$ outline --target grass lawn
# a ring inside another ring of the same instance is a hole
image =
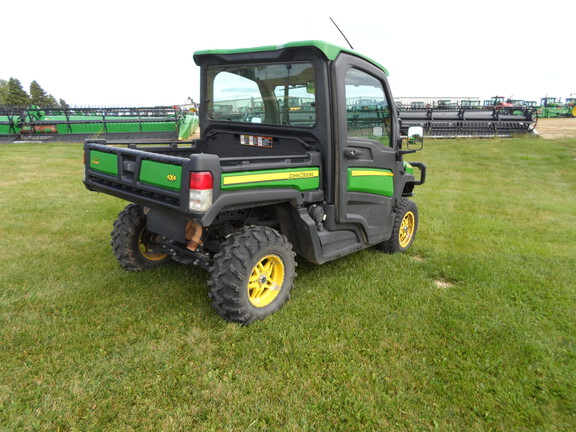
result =
[[[175,264],[143,273],[125,273],[115,261],[108,241],[113,221],[126,202],[104,195],[84,190],[81,144],[0,144],[0,431],[476,431],[576,431],[576,139],[516,139],[427,141],[424,150],[413,157],[428,164],[428,181],[416,191],[421,226],[414,246],[405,254],[390,256],[371,249],[317,267],[300,260],[293,296],[281,311],[247,328],[225,322],[210,308],[206,273],[201,269]]]

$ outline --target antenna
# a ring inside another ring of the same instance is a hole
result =
[[[354,50],[354,49],[351,44],[342,31],[331,17],[329,17],[332,22],[338,30],[342,35],[352,50]]]

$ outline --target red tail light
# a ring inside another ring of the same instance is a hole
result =
[[[208,170],[203,172],[190,172],[189,203],[189,210],[197,212],[206,212],[212,203],[213,176]]]
[[[199,190],[205,190],[213,188],[213,177],[210,171],[205,171],[203,172],[194,172],[190,173],[190,189]]]

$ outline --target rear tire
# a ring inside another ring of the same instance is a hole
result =
[[[129,204],[118,216],[111,234],[111,244],[115,257],[123,268],[130,271],[140,271],[161,266],[165,264],[171,260],[170,256],[152,251],[155,245],[156,247],[155,236],[147,230],[146,219],[143,208],[139,205],[135,204]]]
[[[208,283],[211,288],[210,295],[214,309],[226,320],[240,323],[245,325],[257,320],[261,320],[280,309],[289,298],[296,272],[295,254],[289,241],[276,230],[266,227],[249,226],[244,228],[228,237],[221,246],[220,252],[215,255],[210,279]]]
[[[411,246],[415,238],[418,226],[418,211],[416,203],[406,198],[401,198],[397,210],[394,220],[394,224],[392,234],[389,240],[380,243],[377,247],[381,250],[387,253],[394,253],[403,252]]]

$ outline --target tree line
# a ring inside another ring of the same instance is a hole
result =
[[[56,100],[56,98],[44,90],[36,80],[32,81],[29,88],[29,93],[24,89],[21,83],[18,79],[11,77],[8,81],[0,79],[0,107],[27,107],[30,105],[35,105],[44,108],[69,108],[68,104],[62,99]]]

